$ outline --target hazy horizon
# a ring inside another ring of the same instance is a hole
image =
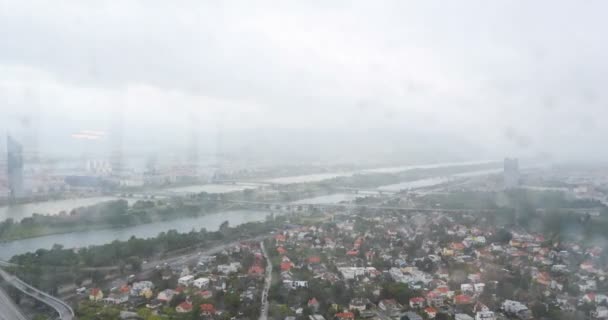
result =
[[[602,15],[608,7],[604,2],[534,1],[461,1],[457,3],[384,1],[382,6],[363,1],[324,3],[281,2],[237,3],[187,1],[181,4],[137,1],[56,3],[47,10],[37,10],[44,2],[0,0],[0,102],[2,134],[10,131],[42,154],[57,155],[109,154],[118,135],[127,154],[183,153],[191,146],[190,137],[196,132],[200,154],[228,153],[261,161],[354,162],[360,161],[413,163],[464,160],[499,159],[505,156],[532,157],[564,161],[608,162],[608,152],[598,147],[608,131],[601,121],[608,116],[607,99],[602,86],[608,64],[603,56],[606,48],[603,32],[608,26]]]

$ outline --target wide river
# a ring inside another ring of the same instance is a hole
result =
[[[404,182],[396,184],[381,186],[376,189],[383,191],[391,191],[395,192],[403,190],[412,190],[420,188],[425,188],[441,184],[452,181],[458,178],[472,177],[485,175],[494,174],[502,172],[502,169],[490,169],[486,170],[469,171],[461,173],[438,177],[434,177]]]
[[[67,248],[80,247],[105,244],[117,240],[126,240],[132,236],[143,238],[154,237],[159,233],[174,229],[180,232],[186,232],[193,229],[198,230],[202,228],[209,230],[216,230],[222,222],[227,220],[232,226],[248,222],[263,220],[269,212],[255,211],[225,211],[194,218],[190,218],[159,222],[119,229],[110,229],[52,235],[9,242],[0,243],[0,259],[6,260],[14,255],[36,250],[40,248],[50,249],[53,244],[60,244]],[[53,201],[7,207],[0,207],[0,221],[9,217],[19,220],[34,213],[56,214],[62,211],[68,211],[74,208],[91,205],[99,202],[117,199],[116,197],[96,197],[90,198]],[[457,177],[471,176],[494,173],[501,170],[491,170],[473,171],[452,175],[448,177],[436,177],[380,187],[377,190],[387,190],[396,191],[431,186],[443,183]],[[203,185],[199,186],[172,188],[171,192],[201,192],[220,193],[241,190],[253,186],[232,185],[234,186]],[[359,195],[343,193],[300,200],[296,202],[304,204],[317,203],[335,203],[352,200]],[[305,181],[314,181],[322,177],[326,179],[330,176],[338,176],[342,174],[329,174],[327,175],[311,175],[298,177],[298,182]],[[377,169],[386,172],[400,171],[427,167],[429,166],[410,166],[406,167]],[[288,181],[293,182],[295,177],[289,177]],[[457,164],[450,163],[442,165],[448,166]],[[432,167],[441,167],[441,164],[437,164]]]
[[[4,206],[0,206],[0,221],[10,218],[16,221],[20,221],[22,219],[33,215],[34,213],[56,215],[63,211],[68,212],[76,208],[90,206],[101,202],[120,199],[119,197],[106,197],[98,196],[100,197],[81,198],[57,200],[53,200],[41,202]],[[131,202],[135,200],[127,200]]]
[[[102,196],[83,198],[56,200],[6,206],[0,206],[0,221],[11,218],[17,222],[36,213],[50,215],[56,215],[63,211],[68,212],[76,208],[90,206],[101,202],[120,199],[124,197]],[[198,185],[161,189],[160,192],[166,191],[176,195],[205,192],[214,194],[221,193],[227,193],[260,187],[255,185],[246,185],[236,184],[232,185],[212,184],[207,184],[203,185]],[[135,202],[138,198],[123,198],[131,203]]]
[[[420,169],[429,169],[445,167],[474,165],[494,163],[497,161],[489,161],[485,160],[483,161],[457,162],[441,163],[421,165],[413,165],[394,167],[390,167],[371,169],[356,171],[351,171],[328,173],[312,174],[306,175],[282,177],[263,180],[264,183],[281,184],[290,184],[297,183],[316,182],[335,178],[337,177],[352,176],[356,174],[377,173],[394,173]]]
[[[140,238],[148,238],[157,236],[160,233],[173,229],[179,232],[187,232],[204,228],[210,231],[216,231],[222,222],[228,221],[230,226],[234,226],[245,223],[264,220],[269,212],[244,210],[239,210],[235,211],[225,211],[206,215],[194,218],[187,218],[168,221],[164,221],[118,229],[110,229],[87,231],[52,235],[8,242],[0,243],[0,260],[8,260],[14,255],[34,251],[41,248],[49,249],[55,244],[59,244],[67,248],[86,247],[92,245],[99,245],[109,243],[115,240],[127,240],[132,236]]]

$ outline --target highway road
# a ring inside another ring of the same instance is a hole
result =
[[[269,307],[268,302],[268,294],[272,279],[272,264],[270,260],[264,245],[263,241],[261,241],[260,244],[263,254],[267,264],[266,269],[265,281],[264,288],[262,293],[261,304],[260,315],[259,320],[267,320],[268,316],[268,311]]]
[[[14,303],[12,299],[0,288],[0,320],[27,320],[27,318],[23,315],[19,309]]]
[[[6,281],[22,292],[30,296],[35,299],[40,301],[46,304],[55,310],[58,314],[60,319],[65,320],[70,320],[74,319],[74,313],[71,307],[66,303],[59,299],[37,289],[24,282],[18,278],[0,269],[0,277],[4,278]]]
[[[0,270],[0,277],[3,278],[10,284],[22,292],[46,304],[55,310],[58,314],[61,320],[74,320],[74,315],[73,309],[65,302],[59,299],[37,289],[26,283],[17,277],[12,275],[1,269]],[[142,266],[142,271],[139,276],[147,277],[155,268],[155,266],[165,264],[171,265],[174,264],[187,264],[197,262],[201,256],[208,255],[212,255],[245,241],[261,241],[272,236],[271,234],[266,234],[255,237],[236,241],[215,246],[211,248],[184,255],[149,262]],[[0,292],[0,320],[28,320],[21,313],[18,308],[4,292]],[[0,261],[0,266],[9,267],[14,267],[17,265],[4,261]],[[268,288],[270,283],[268,279],[268,285],[265,289],[265,297],[267,294]],[[115,267],[102,267],[105,269],[112,269]]]
[[[265,234],[251,238],[243,239],[219,245],[206,249],[183,255],[176,256],[159,260],[153,260],[148,262],[142,266],[142,272],[140,273],[144,278],[148,277],[150,272],[154,270],[156,266],[180,264],[180,265],[184,265],[196,262],[200,259],[201,256],[212,255],[239,244],[242,242],[260,241],[273,236],[271,234]]]

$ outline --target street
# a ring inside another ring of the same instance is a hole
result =
[[[260,315],[259,320],[267,320],[268,314],[268,294],[272,279],[272,264],[270,260],[264,245],[263,241],[261,241],[260,246],[267,264],[266,268],[265,283],[264,288],[262,293]]]

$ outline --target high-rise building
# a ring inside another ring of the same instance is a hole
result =
[[[190,138],[188,152],[188,161],[190,166],[193,174],[196,175],[198,174],[199,164],[199,146],[198,127],[199,123],[198,122],[198,117],[193,112],[190,116]]]
[[[110,157],[109,161],[111,166],[111,171],[113,176],[120,176],[124,173],[123,144],[123,136],[124,116],[122,108],[118,113],[113,116],[112,128],[111,137],[111,148]]]
[[[505,189],[513,189],[519,187],[519,179],[520,179],[518,159],[516,158],[504,158],[504,185]]]
[[[14,199],[24,196],[24,187],[23,168],[24,164],[23,159],[23,150],[22,145],[9,135],[7,137],[7,175],[9,192],[9,196]]]

